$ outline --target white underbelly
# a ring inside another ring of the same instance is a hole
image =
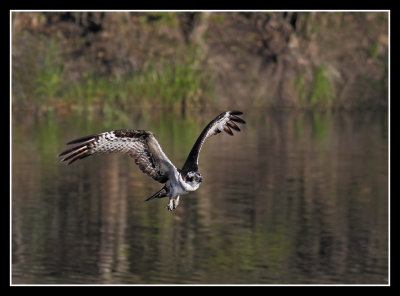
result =
[[[184,189],[180,184],[174,183],[176,184],[170,184],[169,189],[169,194],[167,194],[171,197],[173,197],[175,196],[188,194],[189,192]]]

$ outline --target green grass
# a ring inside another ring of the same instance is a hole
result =
[[[315,68],[311,81],[306,81],[306,76],[304,71],[301,71],[298,75],[295,83],[300,103],[305,106],[316,107],[327,107],[331,106],[333,101],[334,95],[334,90],[333,85],[330,79],[327,66],[322,65]]]
[[[179,106],[186,101],[194,101],[198,99],[203,89],[206,85],[205,77],[202,71],[192,66],[194,60],[190,57],[180,61],[165,61],[159,64],[151,61],[146,64],[136,73],[123,76],[119,79],[114,79],[110,77],[97,76],[94,74],[90,74],[82,81],[73,83],[72,85],[67,86],[66,91],[61,99],[65,99],[75,104],[79,104],[83,102],[86,107],[92,104],[100,104],[106,107],[114,105],[119,106],[126,106],[134,104],[153,104],[157,103],[164,107],[170,107]]]
[[[73,80],[63,65],[63,50],[55,38],[49,40],[45,40],[46,44],[38,49],[37,55],[25,60],[24,63],[13,69],[14,79],[13,85],[20,88],[19,92],[15,91],[13,102],[17,104],[28,96],[28,103],[34,107],[40,107],[41,110],[52,109],[61,103],[66,103],[80,110],[90,110],[97,107],[107,112],[115,108],[122,108],[136,106],[183,107],[199,101],[210,80],[206,78],[205,71],[199,67],[198,55],[195,50],[188,48],[178,56],[184,56],[180,58],[176,57],[170,59],[152,60],[147,61],[143,66],[136,71],[117,78],[113,76],[102,76],[94,72],[81,73],[80,78]],[[27,84],[23,81],[29,81],[28,73],[35,83]],[[28,66],[30,70],[29,73],[25,70]]]
[[[36,87],[33,91],[34,96],[42,101],[48,99],[56,98],[61,90],[64,77],[64,73],[62,64],[55,63],[51,60],[54,58],[50,56],[46,56],[44,60],[44,65],[43,69],[39,71],[36,77]]]
[[[333,90],[327,72],[327,66],[319,66],[315,71],[314,75],[314,79],[311,87],[312,89],[310,94],[309,101],[313,106],[318,105],[330,105],[333,99]]]
[[[148,98],[152,101],[159,100],[163,105],[172,106],[181,104],[187,100],[196,100],[201,92],[205,81],[205,76],[202,71],[193,66],[195,63],[195,57],[190,55],[179,61],[168,61],[164,62],[159,65],[153,62],[147,63],[140,72],[124,81],[126,85],[125,89],[131,91],[133,96],[137,98],[142,97]]]

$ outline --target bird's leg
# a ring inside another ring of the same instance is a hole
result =
[[[177,207],[179,203],[179,196],[180,198],[179,194],[176,198],[172,197],[170,197],[169,201],[166,207],[169,211],[171,211]]]
[[[172,211],[173,209],[173,199],[171,196],[168,203],[166,206],[167,210]]]
[[[178,195],[175,200],[174,206],[174,210],[179,204],[179,200],[180,196]]]

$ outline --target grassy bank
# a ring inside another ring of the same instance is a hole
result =
[[[204,13],[140,12],[19,12],[13,13],[12,48],[12,85],[13,107],[30,108],[50,112],[57,109],[90,110],[96,109],[109,113],[119,109],[140,108],[168,108],[182,110],[192,107],[238,108],[289,107],[299,108],[366,107],[386,106],[388,90],[388,16],[386,12],[354,13],[261,12],[231,13],[210,12]]]
[[[209,85],[209,80],[197,62],[197,54],[195,50],[189,48],[186,52],[182,54],[182,59],[157,61],[153,60],[146,61],[139,69],[131,73],[126,73],[119,77],[112,75],[102,75],[90,69],[79,75],[78,79],[70,76],[70,71],[65,67],[63,57],[64,53],[59,41],[55,38],[38,37],[33,43],[37,48],[28,54],[27,58],[23,62],[23,66],[19,67],[19,61],[14,61],[13,76],[13,104],[20,106],[31,106],[41,109],[51,110],[60,106],[79,110],[95,108],[106,112],[113,108],[128,108],[134,106],[146,107],[151,106],[157,106],[161,108],[184,108],[188,105],[200,104],[202,95]]]

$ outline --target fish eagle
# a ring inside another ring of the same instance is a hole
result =
[[[67,145],[74,145],[73,147],[62,152],[58,156],[63,157],[61,161],[69,164],[94,154],[111,153],[125,153],[132,157],[141,170],[146,174],[164,185],[161,189],[146,200],[147,201],[157,198],[169,197],[169,201],[166,207],[170,212],[178,206],[180,196],[187,194],[198,189],[202,181],[202,176],[198,169],[199,154],[203,144],[206,139],[223,131],[232,136],[233,134],[232,130],[241,131],[236,123],[245,124],[245,121],[238,116],[244,114],[239,111],[227,111],[220,114],[205,127],[196,141],[189,154],[181,170],[177,168],[169,159],[165,154],[154,135],[151,131],[124,129],[110,131],[84,137],[68,142]]]

